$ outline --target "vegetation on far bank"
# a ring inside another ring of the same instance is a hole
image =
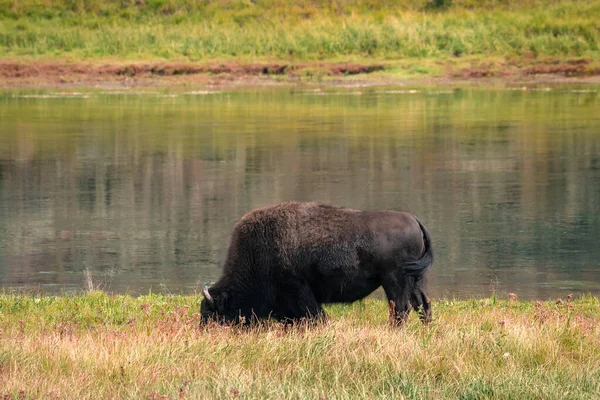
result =
[[[269,0],[227,0],[207,1],[185,0],[21,0],[0,0],[0,53],[5,60],[60,60],[100,62],[178,61],[185,62],[237,61],[250,62],[284,61],[289,63],[311,61],[355,62],[372,63],[410,59],[458,62],[462,59],[472,57],[479,59],[541,59],[550,57],[598,59],[600,54],[600,0],[579,1],[553,0],[421,0],[417,1],[365,0],[311,1]],[[440,72],[440,67],[425,63],[421,74]]]
[[[77,296],[0,295],[0,395],[16,398],[391,398],[562,398],[594,398],[600,391],[600,299],[591,296],[550,302],[522,302],[517,299],[441,300],[434,302],[435,321],[423,327],[414,314],[403,329],[392,329],[387,322],[387,305],[382,301],[368,300],[351,305],[327,307],[331,321],[321,326],[285,328],[273,322],[250,329],[242,329],[213,326],[200,329],[198,323],[199,296],[111,296],[99,291]]]

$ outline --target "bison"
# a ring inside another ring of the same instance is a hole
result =
[[[428,231],[416,217],[406,212],[388,211],[362,211],[311,202],[286,202],[253,210],[244,215],[234,228],[222,276],[213,286],[204,288],[201,306],[201,322],[216,321],[222,323],[248,323],[255,318],[274,318],[288,323],[303,319],[314,320],[326,318],[321,304],[334,303],[350,303],[363,298],[382,285],[390,304],[390,316],[394,323],[403,323],[412,309],[418,310],[423,323],[431,320],[430,301],[425,292],[424,274],[433,261],[433,249]]]

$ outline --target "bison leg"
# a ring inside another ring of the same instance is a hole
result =
[[[392,323],[396,325],[403,325],[406,321],[411,310],[410,293],[408,278],[403,276],[397,276],[397,274],[389,274],[384,281],[382,285],[390,304],[394,304],[393,309],[393,314]]]
[[[423,323],[428,323],[432,321],[431,301],[424,291],[421,291],[421,295],[423,299],[423,308],[422,319]]]
[[[309,285],[305,284],[298,287],[293,288],[288,288],[280,297],[277,302],[277,308],[274,313],[277,318],[286,322],[292,322],[304,319],[313,321],[326,319],[325,312],[317,301]]]
[[[410,302],[412,306],[419,314],[420,319],[423,323],[427,323],[431,322],[432,318],[431,305],[431,301],[426,294],[423,287],[423,282],[421,278],[417,278],[417,283],[416,281],[415,288],[411,294]]]

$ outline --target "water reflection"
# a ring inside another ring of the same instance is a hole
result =
[[[113,291],[137,293],[150,291],[188,292],[218,276],[233,224],[247,209],[288,199],[322,201],[364,209],[383,208],[409,210],[420,216],[432,232],[437,256],[429,282],[435,296],[488,295],[490,283],[496,282],[500,291],[515,291],[523,298],[548,298],[571,292],[600,291],[600,141],[599,94],[556,87],[548,91],[470,90],[421,90],[416,92],[392,90],[325,92],[306,90],[137,94],[92,92],[66,97],[58,93],[7,91],[0,94],[0,285],[4,287],[39,287],[45,291],[77,290],[86,287],[84,270],[89,269],[93,282]]]

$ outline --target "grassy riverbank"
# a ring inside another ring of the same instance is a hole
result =
[[[166,0],[45,0],[0,0],[0,60],[23,63],[56,62],[60,64],[77,64],[75,73],[93,64],[153,63],[147,71],[160,75],[202,73],[237,73],[294,74],[304,76],[364,73],[385,69],[388,73],[404,76],[442,75],[476,77],[503,76],[518,68],[528,68],[524,74],[551,73],[569,76],[600,75],[600,1],[518,0],[422,0],[418,1],[356,0],[321,1],[257,0],[182,1]],[[14,72],[12,65],[0,65],[0,77],[19,76],[27,72]],[[192,63],[197,67],[162,68],[155,63]],[[130,68],[119,73],[130,76],[140,71]],[[338,64],[360,64],[349,69]],[[322,64],[335,63],[333,67]]]
[[[404,329],[391,329],[387,324],[386,303],[372,300],[348,306],[335,306],[328,309],[331,320],[326,326],[285,330],[276,324],[245,331],[216,327],[200,330],[197,326],[197,311],[201,298],[196,296],[111,296],[97,292],[74,297],[46,297],[15,295],[0,295],[0,395],[28,398],[373,398],[594,398],[600,389],[600,299],[588,296],[572,301],[538,303],[490,299],[463,301],[435,301],[435,322],[423,328],[414,315]]]

